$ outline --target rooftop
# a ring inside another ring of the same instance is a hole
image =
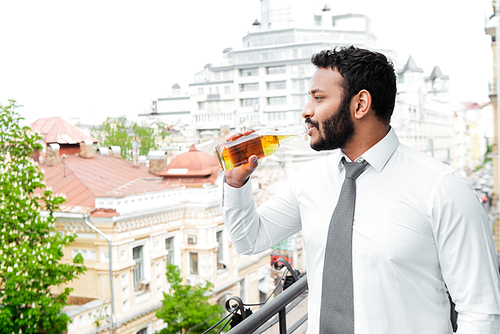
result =
[[[86,140],[91,140],[95,143],[99,142],[95,139],[86,135],[69,123],[59,117],[53,117],[51,118],[41,118],[31,124],[31,130],[40,133],[45,143],[72,144],[76,144]]]

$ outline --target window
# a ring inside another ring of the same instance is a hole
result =
[[[286,104],[286,96],[281,96],[283,97],[271,97],[267,98],[268,102],[268,105],[279,105]]]
[[[260,303],[264,303],[266,301],[267,297],[267,295],[259,289],[259,299]],[[265,278],[259,280],[259,286],[261,286],[265,284]]]
[[[96,260],[96,253],[94,250],[76,249],[72,249],[71,254],[72,252],[72,258],[75,258],[78,254],[82,254],[82,256],[84,259],[85,260]]]
[[[267,74],[281,74],[286,72],[286,67],[284,66],[271,66],[273,67],[268,67],[266,68],[267,72]]]
[[[165,239],[165,247],[168,252],[167,259],[167,263],[173,264],[175,263],[174,252],[174,237],[170,237]]]
[[[190,274],[194,275],[198,275],[198,253],[194,253],[190,252],[189,254],[190,266]]]
[[[215,74],[215,78],[216,80],[220,80],[221,74],[220,76],[221,72],[222,71],[216,71]]]
[[[273,90],[286,89],[286,81],[278,81],[274,82],[268,82],[267,85],[267,89],[269,90]]]
[[[204,110],[205,108],[205,102],[198,102],[198,107],[200,110]]]
[[[322,22],[322,17],[319,15],[314,15],[314,22],[315,26],[321,26]]]
[[[133,248],[133,259],[134,259],[136,263],[134,269],[134,289],[137,290],[139,289],[139,283],[144,277],[144,265],[143,250],[143,246],[140,246]]]
[[[147,328],[144,328],[142,329],[135,334],[147,334]]]
[[[204,95],[204,88],[203,87],[199,87],[198,90],[198,95]]]
[[[240,297],[242,300],[246,300],[247,299],[246,292],[246,288],[245,290],[246,284],[246,279],[243,279],[240,283]]]
[[[227,70],[223,72],[223,75],[224,79],[231,79],[231,71]]]
[[[217,255],[217,268],[220,269],[224,269],[227,267],[226,266],[223,262],[224,259],[223,254],[223,234],[222,236],[223,231],[220,231],[216,232],[216,240],[218,244]]]
[[[240,76],[244,77],[249,76],[257,76],[258,74],[258,68],[252,68],[248,69],[240,69]]]
[[[240,91],[257,91],[259,90],[259,86],[258,83],[249,83],[247,84],[240,84]]]
[[[259,104],[259,98],[249,98],[247,99],[242,99],[240,100],[242,108],[243,107],[250,106],[254,106]]]
[[[224,93],[226,94],[230,94],[231,92],[231,86],[224,86]]]

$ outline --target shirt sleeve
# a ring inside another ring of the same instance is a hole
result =
[[[253,199],[251,180],[240,188],[233,188],[224,182],[221,207],[222,216],[228,232],[237,252],[245,255],[260,253],[279,243],[298,232],[301,228],[300,216],[297,202],[292,191],[292,185],[287,181],[282,189],[263,204],[257,208]]]
[[[462,334],[469,333],[481,334],[500,333],[500,282],[497,257],[493,240],[491,225],[485,212],[474,190],[464,178],[456,172],[445,175],[436,186],[430,200],[430,213],[434,231],[436,245],[443,278],[455,303],[458,314],[458,333]]]

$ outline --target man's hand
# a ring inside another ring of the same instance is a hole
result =
[[[249,162],[240,166],[225,172],[226,182],[229,185],[235,188],[240,188],[246,183],[250,176],[257,167],[258,165],[258,160],[256,155],[249,156]],[[256,131],[251,129],[241,133],[237,133],[230,136],[226,138],[226,142],[235,140],[243,136],[248,135]]]

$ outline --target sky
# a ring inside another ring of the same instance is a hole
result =
[[[173,83],[178,83],[184,93],[193,78],[208,63],[219,64],[225,48],[241,49],[241,40],[250,29],[255,19],[261,20],[260,0],[201,0],[179,1],[168,0],[122,1],[23,1],[0,0],[0,103],[6,105],[11,98],[24,107],[18,109],[27,126],[39,118],[59,116],[67,120],[78,118],[84,124],[98,124],[108,117],[126,116],[129,120],[136,120],[137,114],[147,112],[151,100],[169,96]],[[395,50],[403,63],[411,56],[427,77],[435,66],[439,66],[443,73],[450,76],[450,94],[454,105],[464,101],[488,102],[488,82],[493,77],[491,39],[484,32],[485,18],[493,13],[490,0],[352,0],[348,1],[327,0],[333,14],[358,13],[371,17],[371,28],[377,39],[377,47]]]

